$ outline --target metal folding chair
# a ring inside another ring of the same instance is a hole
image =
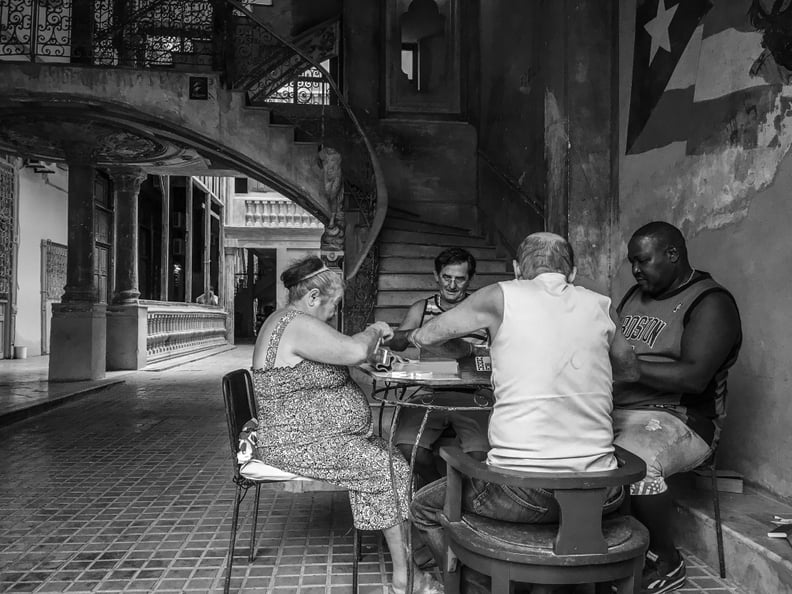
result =
[[[311,491],[341,491],[345,489],[324,482],[295,475],[261,463],[256,464],[254,468],[246,472],[246,468],[238,462],[237,456],[240,434],[245,423],[256,416],[256,406],[251,376],[247,370],[241,369],[226,374],[222,381],[222,387],[234,474],[233,481],[236,485],[230,542],[227,560],[227,571],[224,584],[224,594],[229,592],[234,555],[240,505],[249,488],[254,488],[255,492],[248,561],[253,562],[256,551],[256,533],[261,484],[295,482],[294,492]],[[353,593],[358,591],[358,563],[361,556],[360,536],[357,529],[353,527]]]
[[[719,573],[721,578],[726,578],[725,558],[720,507],[717,470],[716,466],[717,460],[717,444],[713,449],[713,451],[709,458],[696,469],[708,472],[710,476],[715,523],[719,568]]]

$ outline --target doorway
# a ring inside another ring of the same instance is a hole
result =
[[[237,248],[235,262],[234,295],[234,331],[235,341],[245,342],[255,340],[259,329],[268,315],[277,308],[276,298],[277,282],[277,254],[275,249],[259,248]]]

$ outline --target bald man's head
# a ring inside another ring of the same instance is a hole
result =
[[[517,253],[517,261],[520,271],[520,276],[525,279],[531,279],[542,273],[553,272],[560,273],[570,280],[573,276],[574,266],[574,254],[571,246],[562,236],[552,233],[541,232],[528,235],[519,246]]]

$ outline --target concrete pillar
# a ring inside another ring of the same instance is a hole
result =
[[[238,248],[224,248],[224,265],[221,270],[221,288],[219,294],[221,299],[221,303],[225,308],[228,314],[226,324],[226,339],[229,344],[234,344],[234,328],[235,294],[235,273],[236,253]]]
[[[138,201],[140,185],[146,178],[146,174],[141,168],[112,168],[111,173],[115,190],[115,290],[112,305],[107,308],[107,345],[106,362],[108,370],[138,369],[144,367],[147,359],[147,307],[139,305],[138,263]]]
[[[95,170],[92,164],[92,149],[86,146],[72,146],[68,156],[69,170],[68,195],[68,218],[67,281],[61,304],[53,304],[50,346],[49,381],[70,381],[100,379],[105,376],[106,364],[106,306],[97,302],[96,284],[94,278],[95,220],[94,197],[94,182]]]
[[[49,363],[49,382],[72,381],[101,379],[105,377],[106,367],[106,305],[98,303],[61,303],[52,305],[51,348]]]
[[[148,336],[147,317],[147,306],[138,304],[113,304],[107,308],[107,341],[106,364],[108,370],[142,369],[147,363],[147,340]]]
[[[94,186],[95,169],[91,164],[69,162],[68,199],[68,216],[67,281],[62,299],[62,303],[95,303],[97,299],[97,288],[95,282],[95,236],[94,227],[95,223]]]
[[[613,277],[612,261],[613,232],[618,215],[618,2],[614,0],[563,0],[547,4],[544,16],[542,58],[545,83],[545,146],[547,206],[546,210],[547,230],[567,236],[576,250],[577,283],[605,294],[610,292],[609,279]]]

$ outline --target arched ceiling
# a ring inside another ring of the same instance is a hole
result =
[[[8,113],[0,118],[0,144],[10,151],[30,157],[48,161],[88,160],[99,166],[136,165],[142,167],[183,167],[190,165],[209,171],[210,163],[191,148],[157,136],[146,130],[116,122],[97,121],[84,116],[70,114],[52,118],[52,114],[40,113]]]

